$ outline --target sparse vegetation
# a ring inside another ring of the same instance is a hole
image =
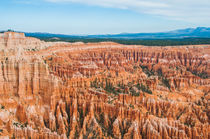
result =
[[[101,86],[98,86],[98,82],[96,77],[95,80],[91,82],[91,87],[98,88]]]
[[[163,77],[162,79],[162,83],[168,88],[170,89],[171,88],[169,82],[169,80],[168,79]]]
[[[143,83],[139,84],[139,82],[136,86],[138,89],[149,94],[152,94],[152,92],[149,88],[149,87],[142,84]]]
[[[195,125],[195,121],[192,120],[192,118],[190,118],[186,119],[186,120],[184,124],[184,125],[192,127],[196,126]]]
[[[99,82],[97,78],[95,80],[91,82],[91,87],[96,88],[102,88],[106,91],[113,94],[118,95],[120,93],[126,93],[125,90],[125,86],[124,84],[120,84],[119,82],[118,87],[114,87],[114,86],[110,81],[109,82],[107,78],[105,81],[105,87],[103,87],[103,83]],[[149,88],[149,87],[142,84],[140,86],[139,82],[137,85],[134,86],[133,84],[135,83],[129,82],[127,86],[129,87],[129,92],[130,92],[132,96],[139,96],[139,92],[138,92],[133,88],[135,87],[139,89],[137,90],[140,90],[149,94],[152,94],[152,92]],[[112,103],[111,99],[110,101],[108,101],[109,104],[113,104]]]
[[[171,87],[169,81],[166,77],[164,77],[161,69],[158,69],[157,71],[157,75],[158,75],[162,82],[165,87],[169,88],[169,91]]]
[[[202,72],[192,71],[188,68],[187,67],[187,71],[191,72],[192,74],[199,77],[203,79],[206,79],[210,77],[207,72]]]
[[[147,74],[148,77],[155,75],[153,71],[148,69],[148,67],[146,66],[140,65],[142,66],[140,66],[145,74]]]
[[[22,128],[27,127],[28,123],[29,122],[27,122],[23,124],[16,122],[14,122],[13,125],[17,127],[21,127]]]
[[[129,89],[131,93],[132,96],[139,96],[139,93],[136,92],[133,87],[129,87],[131,88]]]
[[[5,106],[1,105],[1,109],[5,109]]]
[[[115,89],[117,88],[115,87],[114,87],[112,83],[106,78],[105,83],[105,87],[103,86],[103,82],[99,82],[97,78],[95,80],[91,82],[91,87],[96,88],[102,88],[106,91],[113,94],[117,95],[120,91]]]
[[[162,74],[162,70],[160,69],[157,70],[157,75],[160,77],[164,76]]]
[[[116,95],[118,93],[115,91],[115,87],[113,87],[113,84],[109,81],[106,79],[106,85],[104,89],[108,92],[112,93]]]
[[[177,116],[177,120],[179,120],[179,119],[184,112],[185,114],[185,112],[187,108],[186,108]]]
[[[193,72],[191,73],[201,78],[206,79],[210,77],[208,74],[209,73],[204,72],[200,73],[196,72]]]
[[[123,84],[119,83],[118,82],[118,87],[122,89],[125,89],[125,85],[122,83]]]
[[[124,124],[121,126],[120,127],[121,137],[122,139],[125,138],[124,136],[128,131],[129,128],[127,128],[131,126],[131,122],[127,121],[125,125]]]
[[[75,131],[75,139],[79,138],[79,133],[77,129],[77,125],[76,124]]]
[[[108,104],[112,104],[113,102],[113,100],[108,100],[107,102]]]
[[[15,125],[17,128],[20,124],[16,122],[12,124]]]
[[[132,107],[130,108],[134,109],[134,105],[130,104],[129,107]]]
[[[80,122],[80,127],[84,126],[83,125],[84,117],[83,113],[84,115],[83,110],[82,108],[79,116]]]

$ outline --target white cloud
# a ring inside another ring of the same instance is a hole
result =
[[[69,2],[85,4],[98,6],[125,9],[132,10],[137,12],[155,15],[162,16],[172,19],[184,20],[186,21],[195,23],[210,22],[210,1],[208,0],[46,0],[44,1],[53,2]]]

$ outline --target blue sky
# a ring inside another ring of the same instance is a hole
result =
[[[10,28],[17,31],[36,32],[44,32],[66,34],[112,34],[128,32],[130,33],[143,32],[156,32],[165,31],[183,28],[202,26],[206,27],[210,27],[210,0],[136,0],[0,0],[0,30],[5,30]]]

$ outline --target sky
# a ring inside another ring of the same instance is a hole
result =
[[[43,32],[65,34],[106,34],[129,33],[158,32],[163,32],[178,29],[200,27],[210,27],[210,0],[0,0],[0,30],[12,29],[16,31],[33,32]]]

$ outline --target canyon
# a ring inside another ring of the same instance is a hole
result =
[[[45,42],[35,38],[29,37],[25,37],[24,33],[8,32],[0,34],[0,126],[0,138],[21,138],[44,139],[52,138],[55,139],[91,138],[118,139],[130,139],[128,138],[140,139],[210,139],[210,45],[167,46],[166,47],[134,45],[124,45],[111,42],[89,43]]]

